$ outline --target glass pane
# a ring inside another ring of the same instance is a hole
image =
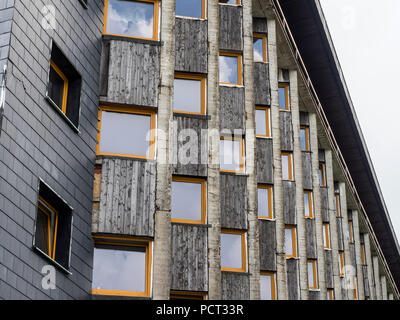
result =
[[[306,138],[307,140],[306,134],[306,130],[305,128],[301,128],[300,131],[300,135],[301,149],[303,150],[307,150],[307,145]]]
[[[115,290],[122,291],[145,292],[146,267],[146,253],[138,248],[138,251],[127,251],[112,249],[95,248],[94,252],[93,273],[93,281],[92,288],[94,289]]]
[[[279,87],[278,89],[279,105],[280,109],[286,109],[286,88],[283,88]]]
[[[231,234],[221,233],[221,266],[225,268],[229,268],[242,269],[242,236],[239,234]]]
[[[220,82],[223,83],[237,84],[239,83],[238,78],[238,57],[236,56],[219,56],[219,74]]]
[[[266,114],[267,110],[263,109],[264,110],[258,109],[256,109],[255,117],[256,123],[256,135],[260,135],[265,136],[267,135],[267,129]]]
[[[260,188],[258,190],[258,216],[261,217],[268,217],[270,216],[269,207],[269,200],[268,195],[269,197],[269,191],[268,189]]]
[[[269,275],[260,275],[260,299],[263,300],[272,300],[272,277]]]
[[[36,224],[35,239],[35,246],[37,247],[45,253],[49,255],[49,238],[48,217],[40,207],[38,208]]]
[[[183,16],[202,18],[202,0],[176,0],[176,15]]]
[[[219,3],[224,3],[233,4],[237,4],[237,0],[219,0]]]
[[[153,26],[154,4],[149,2],[126,1],[114,0],[108,0],[107,19],[107,29],[105,33],[126,36],[130,36],[146,38],[153,38]]]
[[[147,115],[143,115],[102,111],[100,142],[100,146],[99,151],[107,153],[142,156],[149,156],[150,137],[151,117]]]
[[[314,267],[312,262],[308,262],[308,281],[309,287],[313,287],[315,286],[314,281]]]
[[[310,217],[311,216],[310,207],[310,194],[308,193],[304,193],[304,212],[306,217]]]
[[[293,256],[294,252],[293,251],[293,244],[292,233],[292,229],[285,229],[285,245],[286,255],[288,255]]]
[[[200,183],[180,182],[176,181],[172,181],[172,218],[179,219],[197,220],[201,220],[202,206],[202,186]]]
[[[50,67],[49,83],[48,92],[49,96],[54,103],[61,109],[62,109],[63,96],[64,86],[64,81],[52,67]]]
[[[223,170],[236,171],[240,171],[240,157],[241,159],[240,150],[240,143],[242,142],[235,140],[220,140],[220,169]]]
[[[202,113],[201,106],[201,80],[178,79],[174,79],[174,111],[190,112],[197,113]]]
[[[289,180],[289,156],[287,155],[283,155],[281,156],[282,162],[282,179],[285,180]]]
[[[254,59],[254,61],[264,61],[264,56],[263,39],[261,38],[253,38]]]

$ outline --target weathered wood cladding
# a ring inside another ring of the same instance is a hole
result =
[[[320,300],[320,291],[313,290],[309,290],[309,300]]]
[[[309,152],[304,152],[303,150],[302,155],[302,163],[303,183],[303,188],[307,190],[311,190],[313,189],[312,172],[311,153]]]
[[[256,33],[262,33],[267,34],[268,32],[268,27],[266,18],[253,18],[253,32]]]
[[[105,39],[102,43],[102,49],[100,67],[100,96],[107,96],[108,86],[109,69],[110,49],[110,41]]]
[[[329,207],[328,188],[324,187],[320,187],[320,192],[321,206],[321,210],[323,223],[328,223],[330,222]]]
[[[268,184],[273,184],[273,139],[256,138],[256,151],[257,173],[257,183]]]
[[[259,237],[260,259],[260,269],[263,271],[276,271],[276,222],[268,220],[259,220]]]
[[[269,71],[269,64],[261,62],[254,62],[254,97],[256,105],[265,105],[269,106],[271,103],[270,82]]]
[[[92,233],[110,233],[123,235],[142,236],[154,236],[155,189],[156,171],[156,164],[151,162],[137,161],[130,159],[123,159],[105,158],[102,161],[101,176],[101,186],[98,212],[94,211],[92,221]]]
[[[350,253],[351,263],[354,268],[357,268],[356,257],[355,247],[355,243],[349,243],[349,247]]]
[[[325,150],[321,149],[319,149],[318,152],[319,162],[323,162],[327,161],[325,159]],[[335,189],[336,191],[336,188]]]
[[[250,300],[250,287],[249,274],[245,273],[226,272],[222,271],[221,273],[222,289],[222,300]]]
[[[175,24],[175,71],[198,73],[207,73],[208,60],[208,22],[205,20],[196,20],[176,17]]]
[[[332,250],[324,250],[325,256],[325,275],[326,287],[329,289],[333,289],[334,287],[333,267],[333,263]]]
[[[280,120],[281,142],[281,150],[284,151],[293,151],[293,136],[292,117],[291,112],[284,111],[280,111]]]
[[[221,228],[242,229],[247,229],[247,177],[232,174],[220,173],[220,198],[221,220]]]
[[[300,125],[303,126],[308,126],[310,125],[309,118],[309,113],[307,112],[300,112]]]
[[[226,50],[243,51],[243,8],[239,6],[219,5],[219,50]]]
[[[244,131],[245,127],[244,120],[245,122],[244,105],[245,98],[244,93],[244,88],[220,86],[219,91],[220,103],[219,108],[220,130],[229,129],[233,134],[235,130],[239,129]]]
[[[371,293],[370,292],[370,288],[368,274],[368,267],[367,265],[363,265],[362,268],[362,274],[364,286],[364,293],[366,297],[370,297]]]
[[[298,300],[299,298],[299,283],[298,264],[298,260],[296,259],[287,259],[286,262],[287,278],[288,300]]]
[[[180,115],[179,116],[175,115],[173,127],[174,132],[173,151],[173,174],[181,175],[185,175],[207,177],[208,146],[208,138],[206,129],[208,129],[208,119],[204,118],[188,117]]]
[[[296,217],[296,185],[294,181],[282,181],[283,189],[283,206],[284,220],[285,224],[290,225],[295,225],[297,224]]]
[[[305,219],[306,239],[306,250],[307,258],[310,259],[317,259],[317,255],[316,236],[315,237],[316,232],[315,219]]]
[[[207,252],[207,228],[192,225],[182,224],[178,224],[172,223],[171,264],[171,290],[201,291],[205,292],[208,291],[208,267]]]
[[[133,42],[114,40],[110,40],[110,46],[107,96],[106,101],[113,103],[125,104],[141,106],[157,107],[159,81],[160,77],[160,46],[156,45]]]
[[[342,219],[341,217],[337,217],[337,227],[338,245],[338,249],[339,251],[343,251],[344,249],[344,237],[343,232]]]

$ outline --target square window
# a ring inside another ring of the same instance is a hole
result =
[[[282,179],[285,180],[293,180],[293,164],[292,153],[284,152],[281,154],[282,170]]]
[[[271,136],[270,129],[270,109],[269,107],[265,107],[257,106],[255,110],[256,135],[257,137],[261,137],[265,138]]]
[[[200,75],[182,74],[176,74],[174,81],[174,95],[173,108],[174,112],[193,114],[199,114],[206,115],[206,104],[205,100],[206,92],[206,78]]]
[[[302,151],[310,151],[309,134],[309,128],[305,126],[301,126],[300,129],[300,146]]]
[[[244,143],[243,138],[229,137],[221,137],[220,142],[220,170],[225,172],[229,172],[244,173],[244,149],[243,145]]]
[[[286,258],[296,258],[297,256],[297,248],[296,231],[296,227],[292,226],[286,226],[285,229],[285,246]]]
[[[289,99],[289,85],[285,83],[279,83],[278,88],[278,92],[279,106],[280,110],[285,110],[289,111],[290,110]]]
[[[313,290],[318,289],[318,283],[317,266],[317,262],[314,260],[309,260],[307,261],[308,275],[308,283],[309,289]]]
[[[264,185],[259,185],[258,188],[258,218],[261,219],[273,219],[273,188],[272,186]]]
[[[238,54],[220,53],[219,58],[219,80],[220,84],[225,84],[242,85],[242,56]]]
[[[172,222],[206,224],[206,181],[203,179],[180,177],[173,177],[172,182]]]
[[[103,32],[104,34],[153,40],[158,41],[159,5],[159,0],[142,0],[138,1],[134,0],[105,0],[104,28]]]
[[[260,275],[260,300],[276,300],[276,288],[275,273],[271,272],[261,272]]]
[[[267,38],[265,34],[253,34],[253,51],[254,61],[257,62],[267,62]]]
[[[305,218],[313,218],[313,199],[312,192],[310,191],[304,191],[304,210]]]
[[[177,16],[181,16],[199,18],[205,19],[206,17],[206,1],[204,0],[176,0],[176,14]]]
[[[155,112],[151,110],[138,109],[132,108],[121,108],[101,106],[99,113],[98,134],[97,155],[109,155],[131,157],[150,159],[154,159],[155,151]]]
[[[227,271],[246,272],[246,264],[247,266],[246,257],[245,231],[229,230],[221,230],[221,267],[223,271]]]

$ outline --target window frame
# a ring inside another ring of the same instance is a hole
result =
[[[363,266],[367,265],[366,256],[366,254],[365,243],[360,243],[361,255],[361,261]]]
[[[260,189],[264,189],[268,190],[268,203],[269,215],[268,217],[259,215],[259,207],[258,210],[258,219],[263,220],[270,220],[274,219],[273,204],[273,185],[262,184],[258,184],[257,187],[257,192],[259,188]]]
[[[327,186],[326,179],[326,164],[323,162],[319,162],[319,171],[321,172],[321,176],[320,176],[322,181],[320,181],[320,187],[325,187]]]
[[[241,0],[236,0],[236,4],[227,3],[219,2],[218,3],[222,5],[229,5],[234,6],[241,5]]]
[[[151,297],[152,264],[152,248],[153,244],[151,240],[146,240],[146,239],[131,237],[133,238],[114,236],[92,235],[95,245],[103,245],[114,246],[118,248],[125,247],[123,246],[145,248],[145,261],[146,265],[145,276],[145,292],[127,291],[120,290],[98,289],[91,289],[91,294],[94,295],[119,296],[130,297]],[[94,267],[93,270],[94,273]]]
[[[152,3],[154,4],[153,15],[153,36],[154,37],[150,38],[135,36],[131,36],[108,33],[107,32],[107,26],[108,10],[109,0],[105,0],[104,4],[105,4],[104,10],[103,25],[103,35],[115,36],[125,38],[141,39],[145,40],[158,41],[159,35],[159,18],[160,0],[128,0],[128,2],[137,2]]]
[[[268,106],[257,106],[256,105],[255,110],[261,110],[265,111],[266,117],[266,134],[264,135],[260,135],[256,133],[256,138],[271,138],[271,131],[270,114],[270,107]],[[256,112],[255,113],[256,115]]]
[[[244,138],[242,137],[237,137],[233,136],[229,137],[225,136],[220,136],[220,141],[223,140],[238,141],[240,142],[239,146],[240,160],[239,167],[239,171],[221,169],[221,162],[220,165],[220,171],[223,172],[234,173],[238,173],[240,174],[245,172],[245,163],[244,144]]]
[[[267,47],[267,35],[262,33],[253,33],[253,53],[254,51],[254,39],[262,39],[263,43],[263,60],[255,60],[253,56],[253,62],[262,62],[264,63],[268,62]]]
[[[144,108],[128,107],[124,106],[100,105],[98,113],[98,126],[96,150],[96,155],[114,156],[128,158],[138,158],[142,159],[155,160],[155,150],[156,138],[155,134],[156,124],[156,111],[154,110]],[[105,111],[117,113],[122,113],[142,115],[150,116],[150,131],[149,152],[149,156],[137,155],[125,154],[121,154],[106,152],[100,152],[100,139],[101,133],[102,115],[102,111]]]
[[[305,210],[305,205],[304,208],[304,215],[306,219],[313,219],[314,217],[313,197],[313,192],[309,190],[304,190],[304,194],[308,194],[309,211],[307,216]]]
[[[350,219],[348,222],[349,238],[349,243],[354,243],[354,236],[353,223]]]
[[[276,291],[277,288],[276,283],[276,279],[275,272],[265,271],[261,271],[260,274],[260,276],[270,276],[271,278],[271,301],[274,300],[276,300],[277,296]]]
[[[324,249],[331,249],[330,231],[330,227],[329,223],[323,223],[323,229],[324,245]]]
[[[293,162],[293,153],[291,152],[281,152],[281,165],[282,163],[282,156],[288,156],[288,171],[289,169],[288,176],[289,176],[288,179],[283,179],[283,165],[282,168],[282,180],[285,181],[293,181],[294,179]]]
[[[243,58],[242,54],[238,53],[236,53],[221,51],[220,53],[219,51],[219,56],[226,56],[233,57],[237,57],[238,71],[237,80],[238,78],[238,83],[232,83],[220,82],[219,80],[219,85],[241,86],[243,85],[243,81],[242,66]]]
[[[339,251],[338,253],[339,261],[339,275],[340,277],[344,277],[344,253],[343,251]]]
[[[308,275],[310,270],[309,269],[310,264],[312,264],[313,272],[313,282],[314,282],[311,286],[309,282],[308,283],[308,289],[311,290],[317,290],[319,289],[319,285],[317,267],[317,260],[312,259],[308,259],[307,262],[307,277]],[[308,276],[307,279],[309,280]]]
[[[207,1],[205,0],[200,0],[202,3],[202,12],[201,17],[184,16],[182,15],[175,15],[175,17],[184,18],[194,19],[205,20],[207,19],[206,15],[207,9]],[[176,5],[175,7],[175,13],[176,11]]]
[[[190,112],[175,110],[173,110],[173,113],[184,114],[202,115],[206,115],[207,112],[206,107],[206,77],[205,75],[197,74],[193,74],[178,72],[177,71],[174,75],[174,79],[180,79],[201,81],[201,111],[200,113],[196,112]],[[175,96],[175,92],[174,90],[174,94]]]
[[[327,300],[334,300],[334,289],[327,289]]]
[[[45,252],[35,244],[34,244],[36,248],[40,250],[44,253],[50,258],[55,261],[55,257],[57,241],[58,220],[59,212],[51,205],[40,195],[38,197],[37,214],[45,214],[47,218],[47,230],[48,234],[47,238],[48,248],[48,252]],[[54,219],[55,219],[53,232],[51,232],[52,227],[51,224],[51,217],[47,211],[50,211],[54,213]],[[35,229],[35,240],[36,238],[36,227]],[[53,240],[51,238],[53,234]],[[36,219],[37,222],[37,216]]]
[[[61,106],[57,105],[48,94],[48,98],[59,108],[64,115],[66,115],[67,109],[68,97],[69,85],[69,81],[65,74],[62,71],[51,58],[50,63],[50,68],[52,68],[64,82],[62,97],[62,104]]]
[[[173,176],[171,180],[176,182],[191,183],[196,183],[201,184],[201,220],[180,219],[172,218],[172,211],[171,214],[171,222],[176,223],[202,224],[206,224],[206,212],[207,206],[206,191],[207,193],[206,184],[206,180],[201,178],[184,177],[180,176]]]
[[[287,248],[285,248],[285,258],[288,259],[292,259],[297,258],[297,243],[296,226],[290,226],[286,225],[285,227],[285,231],[287,229],[289,230],[290,228],[292,235],[292,243],[293,253],[294,254],[290,255],[286,253]]]
[[[279,105],[279,100],[278,102],[279,110],[282,111],[289,111],[291,110],[289,100],[289,90],[290,84],[288,83],[283,82],[279,82],[278,87],[278,91],[280,87],[285,89],[285,108],[281,108]]]
[[[305,131],[306,147],[305,149],[301,149],[301,151],[310,151],[309,131],[309,127],[307,126],[300,126],[300,131],[303,130]],[[300,148],[301,146],[301,140],[300,142]],[[300,135],[300,140],[301,138],[301,133]]]
[[[206,292],[190,291],[170,290],[170,298],[169,300],[207,300],[207,294]],[[175,299],[171,299],[173,297],[175,297]]]
[[[238,268],[222,267],[222,253],[221,256],[221,271],[235,272],[239,272],[244,273],[247,271],[247,261],[246,240],[246,231],[242,230],[232,229],[221,228],[221,234],[228,234],[241,235],[241,242],[242,242],[241,246],[241,250],[242,266],[240,269]]]

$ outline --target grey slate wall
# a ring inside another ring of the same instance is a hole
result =
[[[3,67],[7,62],[11,33],[11,29],[12,21],[14,10],[14,1],[1,0],[0,3],[0,75],[3,71]]]
[[[44,30],[41,26],[43,1],[15,0],[15,6],[9,52],[6,101],[2,134],[0,138],[0,299],[86,299],[91,288],[93,248],[91,233],[92,190],[96,141],[99,79],[103,7],[101,1],[89,1],[89,8],[85,10],[79,1],[45,1],[56,6],[56,30]],[[57,290],[43,290],[41,284],[42,277],[41,268],[50,263],[32,250],[32,245],[38,193],[38,180],[39,176],[48,184],[73,208],[73,222],[71,264],[72,275],[68,275],[56,268]],[[44,100],[50,63],[50,47],[52,37],[82,76],[80,132],[75,132],[51,105]]]

